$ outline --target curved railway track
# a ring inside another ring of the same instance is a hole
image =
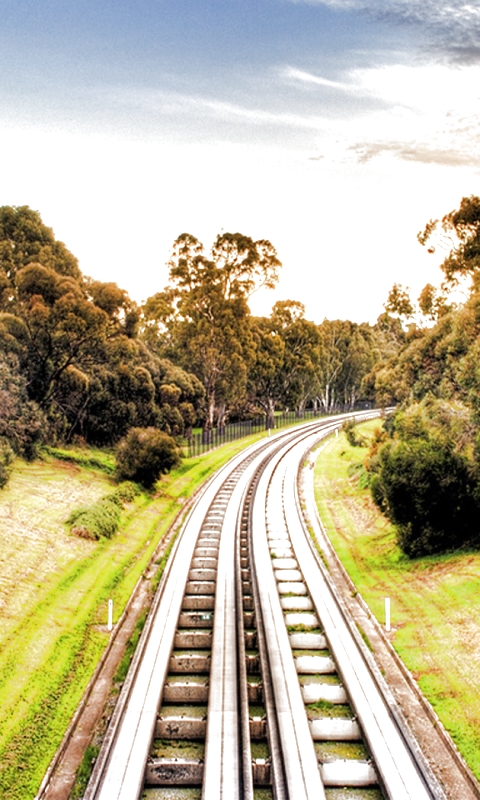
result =
[[[266,797],[282,800],[319,800],[339,795],[342,787],[348,787],[348,797],[401,800],[424,800],[444,797],[402,721],[393,712],[332,587],[327,573],[311,544],[297,492],[297,471],[306,451],[344,422],[341,416],[270,437],[240,454],[210,480],[186,520],[164,574],[85,795],[84,800],[124,800],[196,797],[207,800]]]

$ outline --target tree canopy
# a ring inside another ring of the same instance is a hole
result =
[[[22,408],[21,416],[42,419],[43,436],[68,440],[79,435],[89,442],[109,445],[121,438],[133,426],[157,425],[169,433],[181,435],[195,422],[203,401],[203,390],[197,379],[152,352],[136,335],[140,313],[125,291],[112,282],[105,283],[83,276],[75,259],[61,242],[56,241],[52,230],[44,225],[39,214],[24,206],[19,208],[3,207],[0,211],[0,354],[16,379],[10,381],[8,409]]]

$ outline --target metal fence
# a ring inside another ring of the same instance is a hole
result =
[[[257,433],[267,430],[266,416],[262,415],[251,419],[226,424],[222,429],[213,428],[209,433],[208,441],[205,440],[205,436],[202,431],[193,433],[185,442],[183,449],[185,456],[193,457],[203,454],[224,444]],[[301,415],[296,411],[276,413],[274,426],[275,430],[294,425],[327,415],[322,411],[307,410]],[[367,410],[372,405],[368,402],[363,402],[356,405],[355,410]],[[353,410],[350,408],[338,408],[333,413],[339,413]]]
[[[203,432],[194,432],[183,447],[186,456],[194,457],[216,448],[228,442],[234,441],[247,436],[267,430],[266,417],[262,416],[251,419],[227,424],[221,429],[213,428],[209,435],[207,442]],[[324,415],[320,412],[308,410],[301,417],[295,412],[284,412],[275,415],[275,430],[308,420]]]

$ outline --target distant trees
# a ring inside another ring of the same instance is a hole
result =
[[[371,388],[363,381],[382,354],[385,336],[369,326],[340,321],[315,324],[305,319],[305,308],[296,300],[277,301],[269,318],[255,318],[250,315],[248,301],[251,294],[261,287],[273,287],[277,279],[280,263],[272,244],[265,240],[256,241],[239,233],[223,233],[216,238],[208,257],[201,242],[189,234],[183,234],[174,242],[167,288],[147,299],[142,309],[141,336],[149,348],[194,373],[201,382],[205,392],[204,441],[208,442],[214,424],[221,433],[227,417],[261,412],[265,414],[267,427],[273,427],[275,410],[294,409],[301,418],[308,405],[330,412],[344,408],[353,408],[361,398],[371,400]]]
[[[195,237],[185,232],[173,243],[168,285],[138,308],[125,291],[112,282],[102,282],[83,276],[75,258],[28,206],[0,208],[0,376],[3,407],[0,411],[0,432],[14,452],[28,456],[43,439],[68,442],[78,438],[92,444],[110,446],[129,436],[129,430],[159,430],[176,439],[189,435],[194,425],[202,425],[204,440],[209,443],[214,425],[221,434],[228,419],[264,413],[268,427],[274,427],[275,411],[289,409],[303,417],[308,406],[328,412],[355,406],[359,399],[371,401],[375,378],[366,379],[382,355],[393,350],[385,330],[344,321],[325,321],[318,325],[306,319],[304,306],[296,300],[277,301],[269,318],[252,318],[248,305],[250,296],[259,289],[275,287],[281,263],[271,242],[237,233],[219,233],[208,253]]]

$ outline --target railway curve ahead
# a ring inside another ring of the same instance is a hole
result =
[[[297,474],[305,453],[318,441],[342,425],[347,415],[339,415],[272,436],[243,451],[209,480],[186,519],[168,562],[83,800],[160,800],[173,797],[234,800],[270,797],[280,800],[318,800],[336,796],[345,786],[351,798],[421,800],[444,797],[406,726],[393,714],[386,696],[334,594],[328,575],[311,544],[297,494]],[[354,416],[367,419],[375,412],[363,412]]]

